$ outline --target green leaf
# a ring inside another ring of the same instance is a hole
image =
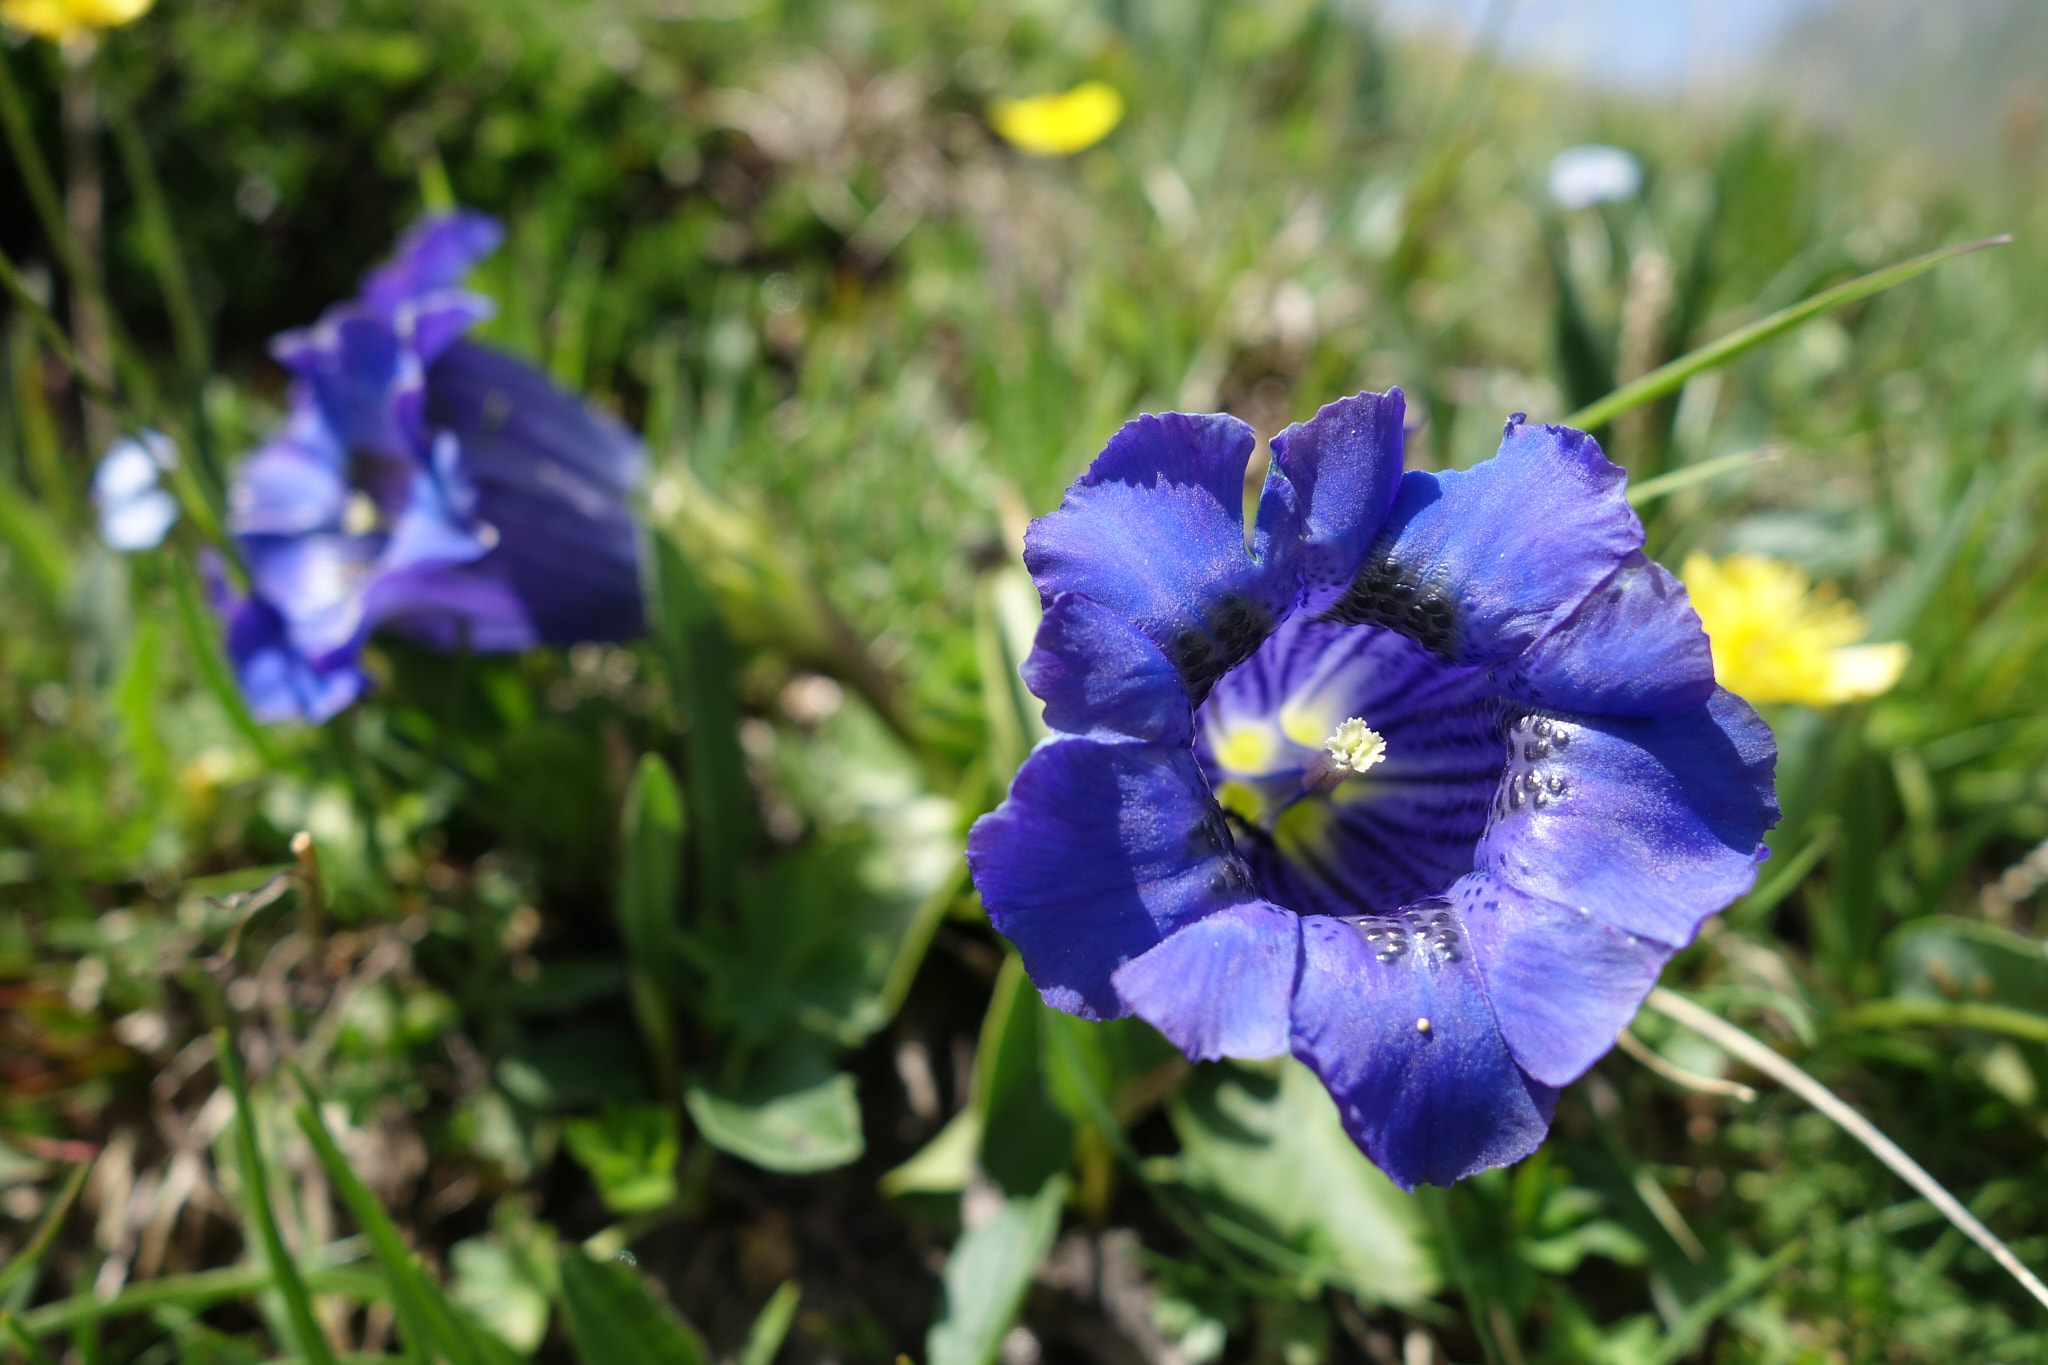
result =
[[[169,756],[162,739],[156,711],[161,690],[161,667],[163,628],[160,618],[148,617],[138,622],[132,637],[129,655],[114,692],[114,708],[120,722],[124,743],[133,757],[144,788],[153,794],[161,793],[169,777]]]
[[[564,1126],[563,1139],[571,1155],[591,1176],[606,1207],[616,1214],[644,1213],[671,1203],[677,1196],[676,1167],[680,1154],[679,1124],[673,1111],[661,1105],[609,1106],[598,1117],[573,1119]]]
[[[578,1250],[565,1250],[559,1266],[566,1329],[583,1365],[707,1365],[709,1354],[700,1333],[652,1295],[638,1271],[621,1258],[597,1262]]]
[[[1030,1199],[1008,1199],[993,1217],[964,1233],[949,1255],[944,1275],[945,1308],[927,1337],[928,1365],[990,1365],[1021,1307],[1036,1266],[1055,1241],[1068,1184],[1064,1178],[1055,1178]]]
[[[781,1284],[755,1319],[737,1365],[771,1365],[786,1338],[802,1296],[801,1286],[794,1280]]]
[[[532,1354],[544,1338],[552,1310],[549,1290],[518,1250],[490,1237],[476,1237],[456,1243],[449,1251],[452,1276],[450,1298],[502,1341],[521,1354]]]
[[[979,1109],[971,1105],[961,1110],[916,1154],[882,1176],[879,1185],[884,1195],[957,1193],[965,1189],[974,1175],[983,1134],[983,1120]]]
[[[904,998],[929,940],[964,885],[960,810],[954,801],[933,792],[918,761],[867,707],[851,699],[811,734],[778,730],[773,762],[777,787],[814,828],[804,847],[748,878],[730,957],[713,982],[720,1010],[743,1031],[770,1037],[790,1019],[845,1046],[857,1045],[886,1023]]]
[[[1952,258],[2011,241],[2010,233],[1935,250],[1848,281],[1755,321],[1652,371],[1565,418],[1564,425],[1590,431],[1606,425],[1616,417],[1679,389],[1691,376],[1720,365],[1823,314],[1897,286]]]
[[[658,1076],[673,1077],[677,1060],[676,1021],[680,966],[675,947],[677,902],[681,871],[684,818],[681,795],[666,763],[657,754],[643,754],[625,799],[623,853],[616,910],[629,964],[629,981],[637,1019],[654,1057]]]
[[[1933,999],[1972,998],[2048,1013],[2048,950],[2040,940],[1981,921],[1955,916],[1932,916],[1903,925],[1890,936],[1887,953],[1893,983],[1898,994]]]
[[[1010,562],[981,574],[976,593],[975,639],[989,739],[989,757],[995,780],[1005,787],[1034,744],[1045,735],[1041,703],[1025,689],[1019,668],[1032,647],[1040,615],[1035,587],[1022,567]]]
[[[798,1080],[785,1090],[774,1086],[752,1088],[742,1095],[719,1094],[701,1085],[690,1086],[685,1095],[687,1107],[703,1138],[717,1148],[767,1170],[790,1174],[806,1174],[837,1168],[858,1160],[865,1150],[860,1108],[853,1078],[843,1072],[812,1080]]]
[[[734,690],[734,663],[731,646],[712,601],[675,545],[665,536],[654,536],[655,600],[651,605],[653,632],[664,654],[676,712],[688,726],[686,774],[693,820],[697,892],[702,908],[714,915],[725,915],[734,904],[741,856],[751,829],[754,799],[737,738],[739,709]]]
[[[498,1082],[514,1099],[543,1111],[562,1111],[594,1108],[610,1103],[635,1103],[649,1098],[646,1080],[631,1034],[622,1023],[604,1022],[560,1024],[525,1034],[510,1045],[495,1071]]]
[[[1185,1182],[1231,1211],[1252,1216],[1306,1260],[1303,1268],[1324,1282],[1371,1301],[1405,1304],[1428,1298],[1442,1281],[1424,1241],[1425,1216],[1412,1196],[1402,1193],[1362,1154],[1346,1132],[1326,1090],[1306,1068],[1289,1059],[1272,1072],[1229,1064],[1204,1066],[1168,1109],[1183,1150],[1178,1165]]]
[[[1074,1125],[1049,1096],[1042,1057],[1040,1016],[1046,1009],[1025,975],[1021,959],[1013,953],[1005,961],[984,1020],[975,1061],[975,1105],[984,1117],[981,1157],[982,1168],[1008,1195],[1031,1196],[1071,1163],[1075,1138]]]

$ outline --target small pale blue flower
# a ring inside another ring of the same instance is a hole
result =
[[[1620,148],[1602,144],[1584,144],[1567,148],[1554,156],[1548,167],[1548,189],[1554,205],[1569,212],[1605,202],[1616,202],[1632,198],[1641,188],[1642,166],[1633,155]]]
[[[1716,687],[1706,638],[1680,584],[1642,553],[1643,529],[1623,496],[1624,475],[1583,432],[1510,420],[1497,456],[1466,472],[1402,472],[1403,396],[1398,390],[1343,399],[1279,435],[1249,538],[1241,490],[1255,434],[1231,416],[1168,414],[1128,423],[1025,542],[1046,614],[1024,674],[1054,733],[1025,761],[1004,804],[973,827],[967,859],[994,925],[1014,942],[1047,1003],[1086,1018],[1142,1016],[1194,1058],[1297,1056],[1323,1078],[1353,1139],[1399,1184],[1446,1183],[1529,1154],[1544,1137],[1558,1091],[1600,1058],[1700,921],[1750,888],[1776,813],[1773,737],[1745,702]]]
[[[157,547],[179,516],[176,498],[161,486],[161,476],[176,466],[176,446],[160,432],[146,428],[134,436],[124,436],[113,442],[95,470],[91,491],[103,543],[116,551],[133,552]]]

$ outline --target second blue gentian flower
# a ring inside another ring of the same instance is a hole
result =
[[[353,701],[365,687],[360,652],[371,631],[384,627],[444,651],[510,652],[542,644],[627,638],[643,629],[633,498],[645,471],[643,450],[630,432],[522,361],[464,338],[492,310],[488,299],[461,286],[472,266],[502,241],[500,226],[482,214],[459,212],[429,217],[406,234],[391,260],[369,273],[358,298],[331,308],[312,327],[278,336],[272,350],[293,376],[285,427],[244,462],[230,488],[229,515],[251,582],[247,596],[220,594],[228,619],[228,648],[253,712],[264,720],[324,720]]]
[[[1297,1056],[1321,1077],[1360,1147],[1399,1184],[1446,1183],[1529,1154],[1545,1136],[1558,1092],[1608,1050],[1672,956],[1709,916],[1751,887],[1776,810],[1772,734],[1747,703],[1716,686],[1707,640],[1680,584],[1643,553],[1644,531],[1624,498],[1625,476],[1584,432],[1509,421],[1498,455],[1467,472],[1402,472],[1403,397],[1398,390],[1343,399],[1280,435],[1248,535],[1242,488],[1255,434],[1231,416],[1168,414],[1129,422],[1025,542],[1046,615],[1024,673],[1054,734],[1026,760],[1001,807],[975,824],[967,856],[983,900],[1050,1005],[1087,1018],[1144,1017],[1193,1058]]]

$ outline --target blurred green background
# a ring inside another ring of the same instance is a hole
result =
[[[59,320],[91,317],[32,201],[29,144],[99,241],[117,372],[133,409],[180,439],[198,507],[281,415],[283,380],[263,344],[342,296],[424,205],[452,198],[503,217],[510,240],[479,276],[500,310],[483,334],[613,408],[647,437],[655,630],[641,644],[454,660],[379,641],[372,697],[322,728],[257,729],[238,713],[189,569],[204,525],[132,558],[99,545],[85,490],[105,434],[27,308],[0,317],[0,1263],[1,1354],[110,1365],[336,1359],[1202,1365],[1209,1361],[2004,1361],[2041,1358],[2048,1315],[1856,1143],[1770,1084],[1752,1102],[1680,1086],[1617,1051],[1563,1096],[1551,1143],[1516,1168],[1404,1197],[1362,1160],[1299,1067],[1188,1065],[1144,1026],[1083,1024],[1043,1009],[964,882],[961,842],[1036,736],[1015,671],[1035,621],[1017,537],[1133,411],[1227,408],[1269,435],[1337,395],[1399,383],[1410,395],[1412,464],[1462,466],[1489,455],[1508,412],[1555,420],[1663,361],[1843,279],[1936,246],[2010,230],[2017,240],[1820,319],[1614,422],[1602,440],[1638,481],[1721,461],[1641,506],[1658,558],[1751,549],[1834,583],[1913,658],[1890,694],[1852,707],[1772,709],[1786,813],[1758,890],[1714,922],[1664,979],[1773,1042],[1869,1115],[2035,1265],[2048,1258],[2048,958],[2035,922],[2048,836],[2048,197],[2048,25],[2023,4],[1815,6],[1776,36],[1754,79],[1659,83],[1525,60],[1529,18],[1468,24],[1465,44],[1343,0],[836,0],[167,0],[90,52],[10,39],[0,247]],[[1024,157],[989,131],[988,102],[1091,80],[1120,90],[1128,112],[1103,142],[1069,157]],[[1640,194],[1567,212],[1545,190],[1552,155],[1593,140],[1641,159]],[[1737,1074],[1723,1055],[1647,1013],[1637,1036],[1685,1071]],[[236,1041],[249,1090],[215,1056],[217,1035]]]

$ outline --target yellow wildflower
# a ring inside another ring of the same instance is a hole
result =
[[[1786,562],[1755,554],[1735,554],[1718,561],[1696,552],[1686,559],[1681,575],[1710,640],[1716,678],[1722,686],[1756,704],[1791,703],[1826,705],[1873,697],[1890,689],[1901,675],[1911,652],[1905,643],[1857,644],[1867,627],[1853,604],[1834,597],[1831,585],[1815,590],[1803,572]]]
[[[0,0],[0,21],[12,27],[54,42],[65,42],[93,31],[117,27],[134,21],[150,9],[155,0]]]
[[[1069,155],[1100,142],[1121,121],[1125,103],[1117,90],[1104,82],[1090,81],[1064,93],[993,102],[988,117],[996,132],[1019,150],[1038,156]]]

